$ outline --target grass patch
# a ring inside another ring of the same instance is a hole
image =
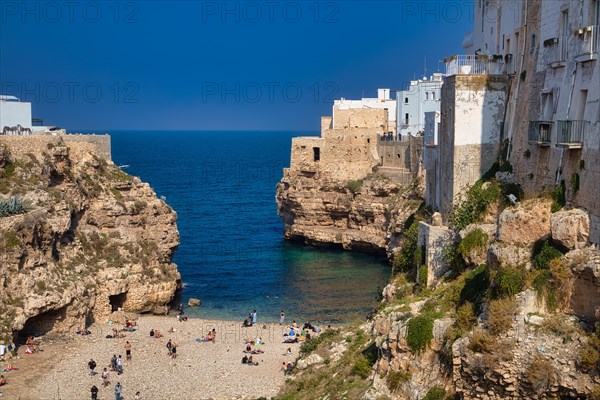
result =
[[[540,269],[547,269],[551,261],[559,258],[563,255],[561,251],[554,247],[550,239],[540,242],[538,242],[534,245],[532,263],[535,268]]]
[[[465,199],[455,208],[449,218],[450,223],[456,230],[461,230],[471,224],[481,221],[483,217],[492,203],[496,202],[501,191],[500,185],[496,182],[491,182],[486,185],[480,180],[468,189],[465,195]]]
[[[353,195],[355,195],[359,192],[363,185],[363,180],[354,180],[347,182],[346,187]]]
[[[337,329],[329,329],[321,333],[317,336],[303,342],[300,348],[300,356],[304,356],[309,354],[316,350],[319,345],[324,342],[334,338],[341,332]]]
[[[458,253],[464,258],[475,252],[479,254],[486,249],[489,241],[488,235],[482,230],[478,228],[475,228],[468,233],[461,241],[458,246]]]
[[[487,313],[488,315],[487,323],[488,329],[492,335],[499,335],[508,331],[512,327],[514,320],[514,316],[517,310],[517,306],[516,301],[512,298],[504,298],[502,299],[492,300],[489,304]]]
[[[498,297],[512,297],[523,290],[525,281],[525,272],[523,268],[519,267],[506,267],[499,270],[495,275],[494,294]]]
[[[411,377],[411,373],[408,371],[389,371],[386,377],[386,383],[388,388],[391,392],[395,392],[399,390],[403,384],[409,381]]]
[[[407,334],[406,338],[408,346],[416,353],[420,353],[428,348],[433,338],[433,330],[434,320],[431,316],[425,315],[419,315],[409,320],[407,324]]]
[[[440,387],[436,386],[429,390],[423,399],[424,400],[444,400],[446,395],[446,390]]]
[[[538,354],[534,356],[534,357],[526,374],[528,380],[531,384],[534,391],[539,395],[547,391],[552,386],[556,379],[556,369],[553,364],[543,357]]]

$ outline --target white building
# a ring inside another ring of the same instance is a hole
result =
[[[390,99],[390,89],[378,89],[378,94],[377,98],[363,98],[359,100],[348,100],[344,98],[334,101],[333,109],[345,110],[354,109],[388,109],[388,127],[395,133],[394,129],[396,128],[396,100]],[[335,110],[332,115],[335,117]],[[335,121],[333,121],[334,125],[335,127]]]
[[[20,126],[24,128],[30,128],[33,132],[48,131],[51,127],[36,125],[33,124],[34,119],[32,117],[32,107],[30,102],[21,102],[16,96],[0,95],[0,131],[1,133],[5,126],[10,128]]]
[[[0,130],[2,130],[4,126],[13,127],[20,125],[25,128],[32,128],[32,118],[31,103],[27,102],[20,102],[19,99],[13,96],[0,96]]]
[[[420,80],[411,81],[407,90],[398,91],[396,96],[397,106],[397,131],[403,138],[407,138],[409,135],[416,136],[423,133],[425,129],[425,114],[429,112],[440,112],[441,90],[443,82],[441,73],[435,73],[428,79],[425,77]]]

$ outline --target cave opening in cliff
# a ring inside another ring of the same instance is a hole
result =
[[[124,304],[127,299],[127,292],[109,296],[109,302],[111,306],[111,310],[112,312],[119,311],[119,309],[122,309]]]
[[[58,323],[66,318],[66,306],[55,310],[51,310],[41,313],[36,316],[29,318],[26,322],[22,330],[18,334],[18,343],[25,343],[27,337],[31,336],[36,337],[43,336],[52,331]]]

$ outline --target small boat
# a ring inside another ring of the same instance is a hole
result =
[[[129,167],[131,165],[125,164],[117,166],[122,169],[125,169]]]

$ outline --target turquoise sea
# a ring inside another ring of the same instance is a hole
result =
[[[277,213],[274,188],[281,177],[283,168],[289,166],[291,138],[299,134],[278,132],[111,131],[113,159],[117,165],[129,165],[123,170],[149,183],[178,212],[181,243],[175,257],[184,285],[181,295],[184,303],[191,297],[200,298],[203,306],[187,310],[188,315],[220,319],[243,319],[251,309],[256,309],[260,321],[277,321],[282,309],[288,319],[334,322],[362,319],[376,306],[377,297],[389,277],[390,268],[384,261],[365,255],[335,250],[321,250],[283,240],[283,225]]]

